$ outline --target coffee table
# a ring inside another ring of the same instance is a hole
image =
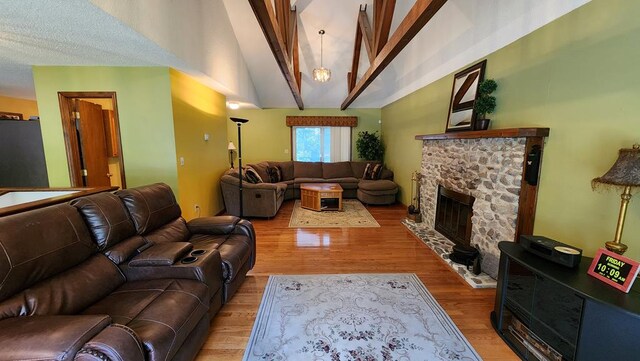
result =
[[[301,206],[304,208],[319,211],[331,210],[334,211],[342,211],[342,195],[343,189],[338,183],[305,183],[300,186],[301,192]]]

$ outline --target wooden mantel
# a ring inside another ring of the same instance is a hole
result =
[[[510,128],[506,129],[499,129],[470,131],[458,131],[438,134],[416,135],[415,140],[432,140],[455,139],[466,139],[489,138],[500,138],[543,137],[547,137],[549,134],[550,128]]]

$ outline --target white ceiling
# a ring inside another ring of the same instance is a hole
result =
[[[193,75],[208,85],[246,106],[269,108],[297,107],[249,5],[246,0],[138,0],[134,1],[98,0],[0,0],[0,95],[35,99],[31,65],[171,66]],[[449,0],[403,51],[350,107],[382,107],[506,45],[589,1],[585,0]],[[293,0],[299,15],[298,21],[303,100],[306,108],[338,108],[347,95],[346,74],[350,69],[359,4],[367,4],[370,14],[372,0]],[[314,83],[310,77],[312,70],[320,64],[320,29],[324,29],[324,66],[332,70],[332,79],[327,83]],[[415,1],[397,0],[392,32]],[[359,74],[363,73],[369,65],[363,50]]]

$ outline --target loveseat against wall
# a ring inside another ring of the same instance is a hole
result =
[[[363,179],[367,164],[374,165],[378,163],[353,161],[331,163],[287,161],[282,162],[266,161],[247,165],[255,170],[262,181],[254,184],[243,180],[243,216],[250,217],[274,217],[284,200],[300,198],[300,185],[306,183],[339,183],[343,189],[343,198],[356,198],[366,204],[393,204],[399,187],[393,181],[393,172],[382,166],[378,176],[373,179]],[[221,186],[227,214],[239,215],[239,184],[237,171],[233,169],[226,172],[221,178]],[[280,174],[280,179],[273,179],[273,170],[276,166]]]
[[[224,303],[231,297],[255,262],[255,234],[251,223],[232,216],[199,218],[186,222],[180,215],[180,209],[170,188],[163,183],[111,193],[102,193],[74,200],[69,204],[61,204],[0,218],[0,360],[192,360],[207,337],[210,321]]]

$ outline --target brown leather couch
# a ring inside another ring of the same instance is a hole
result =
[[[343,198],[356,198],[366,204],[382,205],[395,203],[398,186],[393,180],[394,173],[390,170],[383,167],[379,179],[373,180],[362,180],[366,164],[376,162],[356,161],[332,162],[334,163],[286,161],[278,162],[267,161],[248,165],[255,170],[264,182],[255,184],[243,181],[243,217],[274,217],[285,199],[300,199],[300,186],[305,183],[339,183],[343,189]],[[221,177],[221,186],[227,214],[239,215],[239,185],[237,171],[231,170]],[[282,176],[282,181],[272,184],[269,179],[268,168],[278,166]]]
[[[116,194],[102,193],[78,199],[69,204],[62,204],[0,218],[0,360],[192,360],[207,337],[210,321],[225,301],[231,297],[255,262],[255,235],[251,223],[233,216],[200,218],[185,223],[170,188],[163,183],[121,191]]]

